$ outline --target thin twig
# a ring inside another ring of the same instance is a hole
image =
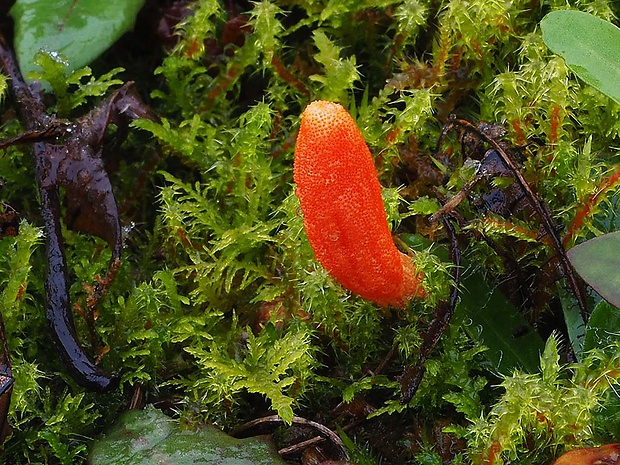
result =
[[[438,304],[435,310],[435,316],[429,327],[425,331],[418,361],[415,366],[407,365],[399,379],[401,386],[401,404],[407,404],[412,399],[420,384],[425,370],[425,364],[430,354],[437,344],[441,336],[447,328],[451,318],[454,313],[458,297],[461,268],[461,255],[456,231],[448,216],[444,215],[442,219],[450,237],[450,252],[452,263],[454,264],[452,272],[452,286],[450,296],[448,302],[443,301]]]
[[[468,130],[476,134],[485,141],[497,151],[505,164],[510,170],[522,189],[526,194],[532,206],[540,217],[547,232],[551,236],[554,247],[559,257],[562,270],[568,280],[570,287],[578,302],[583,316],[587,316],[587,305],[585,296],[581,287],[580,287],[561,240],[557,234],[555,225],[547,208],[538,196],[536,196],[531,187],[505,150],[501,144],[492,138],[487,136],[480,128],[468,121],[463,119],[451,118],[447,124],[453,126],[459,126]]]
[[[337,448],[340,454],[339,460],[347,460],[347,453],[343,442],[337,434],[325,426],[317,422],[299,417],[293,417],[290,423],[297,425],[309,427],[315,429],[326,438],[330,440]],[[276,415],[272,415],[252,420],[238,427],[232,435],[236,437],[242,432],[257,426],[270,423],[285,424],[284,420]],[[289,454],[302,449],[299,445],[286,447],[278,452],[282,455]],[[304,448],[319,441],[315,437],[300,444],[304,444]]]

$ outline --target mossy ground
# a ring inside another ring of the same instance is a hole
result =
[[[89,442],[107,428],[136,394],[139,403],[156,403],[190,424],[213,423],[229,432],[241,423],[275,411],[286,421],[297,415],[347,429],[353,463],[471,463],[547,463],[566,448],[616,439],[618,398],[612,389],[619,353],[616,347],[581,355],[576,366],[564,367],[569,347],[555,275],[535,272],[550,261],[554,251],[538,236],[540,221],[530,216],[487,217],[467,201],[458,208],[467,225],[462,232],[467,271],[488,282],[489,293],[503,282],[513,287],[515,269],[534,277],[517,285],[519,292],[508,293],[509,301],[539,329],[547,343],[539,370],[514,363],[515,372],[498,373],[473,331],[467,331],[471,306],[485,306],[488,295],[459,310],[429,362],[419,391],[409,405],[401,405],[398,378],[404,365],[416,363],[422,333],[428,326],[436,301],[446,297],[451,279],[444,232],[423,220],[473,176],[456,145],[449,163],[433,157],[443,125],[451,113],[468,120],[498,123],[507,130],[506,143],[523,148],[522,173],[547,205],[569,244],[615,227],[615,189],[583,219],[581,206],[617,165],[619,106],[577,80],[543,44],[538,23],[547,12],[568,6],[566,1],[313,0],[240,2],[197,1],[179,29],[179,42],[167,50],[155,39],[146,14],[135,31],[92,66],[97,77],[120,65],[127,71],[104,79],[133,80],[162,121],[136,121],[127,141],[111,161],[111,175],[126,234],[122,269],[98,311],[97,332],[107,351],[101,365],[122,374],[122,388],[107,395],[89,393],[72,383],[51,348],[43,309],[45,257],[33,167],[28,147],[9,148],[0,159],[3,201],[22,213],[20,235],[0,241],[1,302],[15,378],[10,420],[13,431],[2,458],[5,463],[79,463],[85,460]],[[350,109],[376,158],[390,221],[399,244],[417,244],[419,265],[427,270],[431,300],[413,303],[404,311],[384,310],[345,292],[316,262],[305,237],[292,182],[293,149],[300,112],[313,99],[337,100]],[[65,230],[74,303],[85,300],[83,285],[106,273],[109,252],[102,241]],[[570,7],[615,19],[614,1],[568,1]],[[2,138],[21,131],[5,96]],[[51,108],[80,113],[77,97]],[[85,323],[77,316],[82,341],[89,341]],[[79,96],[85,86],[72,83],[69,95]],[[475,238],[491,237],[498,248]]]

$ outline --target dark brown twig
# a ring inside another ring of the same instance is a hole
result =
[[[343,442],[337,434],[325,426],[317,422],[299,417],[293,417],[291,423],[300,426],[309,427],[319,432],[325,438],[331,442],[337,449],[339,453],[338,460],[347,460],[347,453]],[[237,428],[232,436],[238,437],[243,432],[249,429],[265,424],[275,423],[280,424],[284,424],[284,420],[276,415],[272,415],[253,420],[246,423]],[[313,438],[299,444],[284,448],[277,452],[281,455],[288,455],[303,449],[318,442],[317,438]]]
[[[144,117],[156,119],[142,102],[130,82],[114,92],[108,100],[74,122],[60,120],[47,114],[38,90],[27,85],[21,74],[14,55],[0,33],[0,67],[10,78],[15,105],[26,130],[20,135],[0,143],[0,148],[21,143],[33,144],[35,170],[41,203],[41,211],[46,232],[46,250],[48,265],[45,283],[46,295],[46,315],[57,351],[76,382],[90,390],[105,391],[115,387],[119,379],[99,368],[86,353],[79,342],[69,301],[69,282],[60,217],[61,211],[59,188],[63,188],[66,192],[68,228],[98,236],[106,240],[112,251],[108,275],[104,288],[91,299],[87,307],[92,311],[109,286],[120,265],[122,238],[118,209],[110,181],[101,158],[103,137],[109,124],[114,123],[121,127],[126,120]]]
[[[450,250],[451,260],[453,264],[452,279],[452,286],[449,301],[440,302],[435,309],[435,317],[423,335],[423,340],[418,361],[416,365],[410,366],[406,366],[402,374],[399,379],[401,386],[401,404],[406,404],[410,402],[418,388],[424,374],[426,361],[437,344],[441,336],[447,328],[451,318],[454,313],[458,298],[458,290],[460,281],[461,265],[461,254],[456,231],[448,216],[444,215],[443,222],[450,237]]]
[[[568,281],[571,290],[575,296],[584,318],[587,314],[587,307],[586,298],[582,288],[579,284],[562,243],[558,235],[556,226],[547,207],[542,201],[533,191],[531,187],[506,151],[503,145],[488,135],[477,126],[466,120],[451,117],[445,127],[440,140],[440,144],[444,140],[445,134],[455,127],[459,127],[477,135],[482,140],[488,143],[491,147],[497,151],[504,163],[509,169],[521,188],[525,193],[530,203],[540,218],[547,234],[551,237],[553,245],[559,258],[561,268]]]
[[[35,170],[38,181],[42,216],[45,224],[48,267],[45,284],[47,299],[47,307],[46,314],[54,341],[63,361],[75,379],[85,387],[95,390],[105,391],[115,385],[115,378],[97,367],[79,344],[69,303],[68,271],[64,251],[64,246],[61,233],[60,214],[61,209],[56,176],[52,168],[54,163],[58,163],[59,153],[58,147],[44,142],[36,142],[33,147],[35,162]],[[0,34],[0,65],[11,80],[11,88],[17,108],[28,134],[48,134],[51,128],[59,126],[57,120],[48,117],[39,95],[31,90],[22,77],[15,57]]]

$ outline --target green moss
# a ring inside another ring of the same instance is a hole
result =
[[[537,24],[546,11],[565,7],[565,1],[383,1],[258,1],[248,6],[240,32],[244,39],[223,44],[222,33],[232,26],[223,1],[200,0],[180,27],[180,41],[153,71],[159,85],[150,92],[151,103],[160,121],[137,120],[112,178],[126,228],[122,270],[98,308],[97,336],[91,340],[85,320],[76,312],[79,333],[88,350],[95,346],[108,348],[101,365],[122,374],[122,388],[105,396],[85,392],[71,381],[50,347],[43,307],[45,258],[33,170],[27,148],[9,148],[0,159],[3,199],[24,215],[19,236],[0,240],[1,301],[16,382],[10,416],[14,435],[6,442],[6,462],[83,463],[88,442],[114,421],[135,392],[143,392],[145,402],[170,402],[187,422],[213,422],[227,429],[272,410],[288,422],[297,414],[344,425],[347,421],[324,407],[366,401],[373,427],[347,430],[347,445],[362,463],[440,463],[438,443],[431,434],[436,422],[467,439],[467,448],[452,463],[479,463],[493,448],[497,462],[542,463],[569,447],[602,442],[618,427],[611,414],[601,419],[599,406],[613,410],[613,393],[597,378],[610,372],[617,356],[593,353],[569,370],[557,358],[566,351],[551,337],[541,360],[541,373],[496,373],[468,326],[469,315],[458,313],[429,360],[420,389],[409,405],[401,405],[398,377],[405,365],[415,364],[436,303],[447,298],[452,281],[444,231],[423,221],[474,176],[474,165],[461,166],[460,145],[449,139],[452,156],[434,157],[438,139],[448,115],[498,123],[507,130],[506,144],[522,147],[522,171],[565,232],[617,162],[618,106],[574,78],[563,62],[544,47]],[[378,308],[342,288],[315,260],[305,234],[292,179],[293,151],[300,113],[308,102],[320,98],[338,100],[351,110],[375,157],[390,222],[398,247],[419,249],[415,261],[425,272],[430,297],[400,310]],[[490,279],[493,289],[504,281],[512,263],[533,271],[550,262],[554,251],[539,238],[539,222],[528,214],[515,218],[485,217],[466,199],[458,209],[466,225],[460,232],[467,265]],[[122,82],[117,68],[95,79],[88,68],[67,76],[60,63],[40,54],[43,76],[56,94],[50,110],[64,117],[79,113]],[[105,273],[110,255],[103,241],[65,230],[72,283],[72,302],[84,305],[84,286]],[[604,194],[596,222],[589,216],[574,232],[573,242],[613,226],[599,215],[615,217],[614,188]],[[610,18],[612,1],[570,2],[570,6]],[[388,450],[372,440],[373,433],[390,430],[398,437]],[[20,124],[10,119],[0,129],[0,139],[18,134]],[[425,419],[421,436],[411,430],[418,417]],[[547,297],[547,312],[557,299],[554,286]],[[146,186],[136,200],[134,186],[140,182]],[[506,187],[499,178],[488,187]],[[500,248],[479,239],[491,237]],[[147,167],[156,150],[159,158]]]
[[[470,419],[473,423],[466,433],[471,447],[470,458],[475,463],[484,463],[489,457],[494,456],[494,463],[507,463],[518,458],[526,463],[544,463],[564,449],[588,445],[595,439],[594,418],[607,400],[607,393],[614,388],[618,374],[616,368],[620,352],[616,349],[609,354],[593,351],[585,356],[583,361],[568,368],[561,365],[557,339],[552,334],[540,359],[541,365],[540,373],[532,374],[517,372],[505,378],[499,386],[504,392],[499,400],[485,416],[471,415]]]

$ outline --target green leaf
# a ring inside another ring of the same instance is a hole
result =
[[[103,2],[96,0],[60,0],[53,2],[53,7],[48,0],[17,0],[10,11],[15,23],[15,49],[22,73],[27,79],[29,73],[37,69],[34,63],[34,55],[42,49],[61,55],[67,62],[69,70],[81,68],[96,59],[126,32],[132,29],[137,15],[145,0],[110,0]]]
[[[616,101],[620,104],[620,29],[609,22],[584,12],[569,10],[562,10],[549,13],[540,23],[544,42],[553,52],[563,57],[571,70],[585,82]]]
[[[236,439],[213,427],[208,426],[195,431],[183,430],[175,422],[153,407],[148,407],[142,411],[134,410],[126,412],[108,434],[93,444],[89,458],[90,465],[115,465],[119,464],[148,465],[167,463],[180,465],[193,464],[243,465],[251,464],[270,465],[285,464],[271,444],[262,437]]]
[[[466,331],[474,338],[490,349],[484,352],[493,365],[493,369],[502,374],[511,374],[516,368],[532,373],[538,370],[540,355],[544,348],[544,342],[515,306],[510,302],[498,288],[491,288],[480,274],[474,274],[464,279],[462,285],[461,300],[457,308],[463,308],[472,323],[465,326]]]
[[[584,349],[584,340],[586,333],[586,326],[582,317],[580,309],[576,299],[573,295],[568,293],[564,288],[559,288],[559,294],[560,300],[568,333],[570,343],[577,360],[582,360]]]
[[[422,196],[410,202],[409,209],[412,214],[419,215],[428,215],[434,213],[440,209],[441,205],[437,199],[426,196]]]
[[[609,303],[605,301],[601,301],[595,307],[588,321],[584,345],[584,350],[599,349],[603,349],[617,343],[620,332],[620,310]]]
[[[539,366],[539,358],[544,348],[544,341],[514,305],[510,302],[499,288],[490,286],[480,272],[474,272],[462,278],[455,318],[462,318],[468,323],[464,325],[465,330],[472,338],[489,349],[483,353],[492,365],[492,370],[505,375],[511,374],[516,368],[532,373],[537,371]],[[418,251],[424,250],[431,243],[421,235],[404,234],[399,237],[412,249]],[[444,260],[448,260],[448,251],[441,247],[436,247],[432,251]],[[463,263],[464,270],[469,267],[469,263]]]
[[[587,241],[574,247],[567,252],[568,257],[578,274],[598,293],[605,299],[617,307],[620,307],[620,253],[620,232],[612,232]]]
[[[595,413],[595,419],[597,428],[607,432],[607,437],[620,437],[620,397],[611,391],[603,405]]]

